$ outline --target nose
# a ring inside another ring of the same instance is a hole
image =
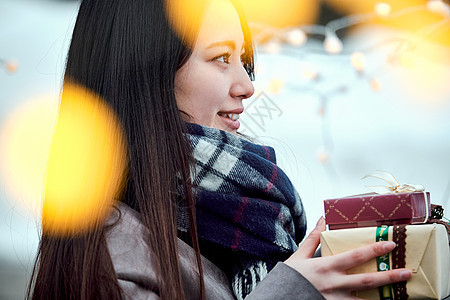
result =
[[[240,66],[237,66],[234,72],[233,81],[230,91],[231,96],[234,98],[238,98],[241,100],[248,98],[250,98],[254,93],[254,87],[252,82],[247,72],[243,66],[239,65]]]

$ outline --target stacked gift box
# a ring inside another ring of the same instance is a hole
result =
[[[386,239],[396,242],[397,248],[389,254],[388,269],[407,267],[413,272],[412,278],[406,283],[395,284],[389,287],[392,298],[387,295],[385,299],[442,299],[450,295],[450,258],[448,234],[445,226],[441,224],[425,224],[430,218],[431,211],[430,196],[429,192],[416,192],[381,194],[366,194],[334,199],[324,200],[325,219],[329,229],[321,234],[322,256],[333,255],[375,242],[381,228],[386,231]],[[379,263],[375,259],[364,264],[348,270],[349,274],[372,272],[380,271]],[[367,299],[381,299],[380,289],[354,292],[356,297]]]

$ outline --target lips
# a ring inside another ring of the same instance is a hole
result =
[[[236,130],[240,127],[240,123],[238,120],[240,116],[244,109],[243,108],[239,108],[231,111],[222,111],[217,113],[217,114],[220,118],[228,130],[234,131]]]
[[[222,117],[230,119],[234,121],[238,120],[239,118],[239,114],[227,113],[223,113],[219,112],[218,115]]]

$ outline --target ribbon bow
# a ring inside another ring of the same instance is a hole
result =
[[[392,194],[397,193],[420,192],[424,192],[425,190],[424,186],[420,185],[406,184],[400,184],[398,181],[391,173],[378,170],[368,174],[361,179],[363,179],[371,177],[380,179],[388,183],[390,185],[365,186],[374,192],[378,194]]]
[[[362,178],[363,179],[370,177],[381,179],[389,184],[389,186],[382,185],[376,186],[365,186],[374,192],[378,194],[391,194],[400,193],[421,192],[424,194],[424,198],[426,210],[426,215],[423,223],[426,223],[429,217],[430,212],[429,211],[429,207],[427,199],[428,199],[424,186],[420,185],[404,184],[400,184],[394,176],[390,173],[385,171],[381,171],[377,170],[367,175]]]

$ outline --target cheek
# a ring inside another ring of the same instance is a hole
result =
[[[181,69],[177,75],[175,82],[175,88],[178,106],[184,111],[194,118],[193,122],[203,125],[212,126],[217,113],[223,106],[228,96],[230,87],[229,83],[227,79],[226,73],[221,71],[217,66],[208,63],[198,62],[199,63],[189,65]]]
[[[216,114],[223,105],[229,93],[229,87],[226,79],[224,75],[216,70],[209,70],[191,77],[191,85],[188,87],[190,91],[189,93],[193,106],[197,107],[201,112],[203,114]]]

